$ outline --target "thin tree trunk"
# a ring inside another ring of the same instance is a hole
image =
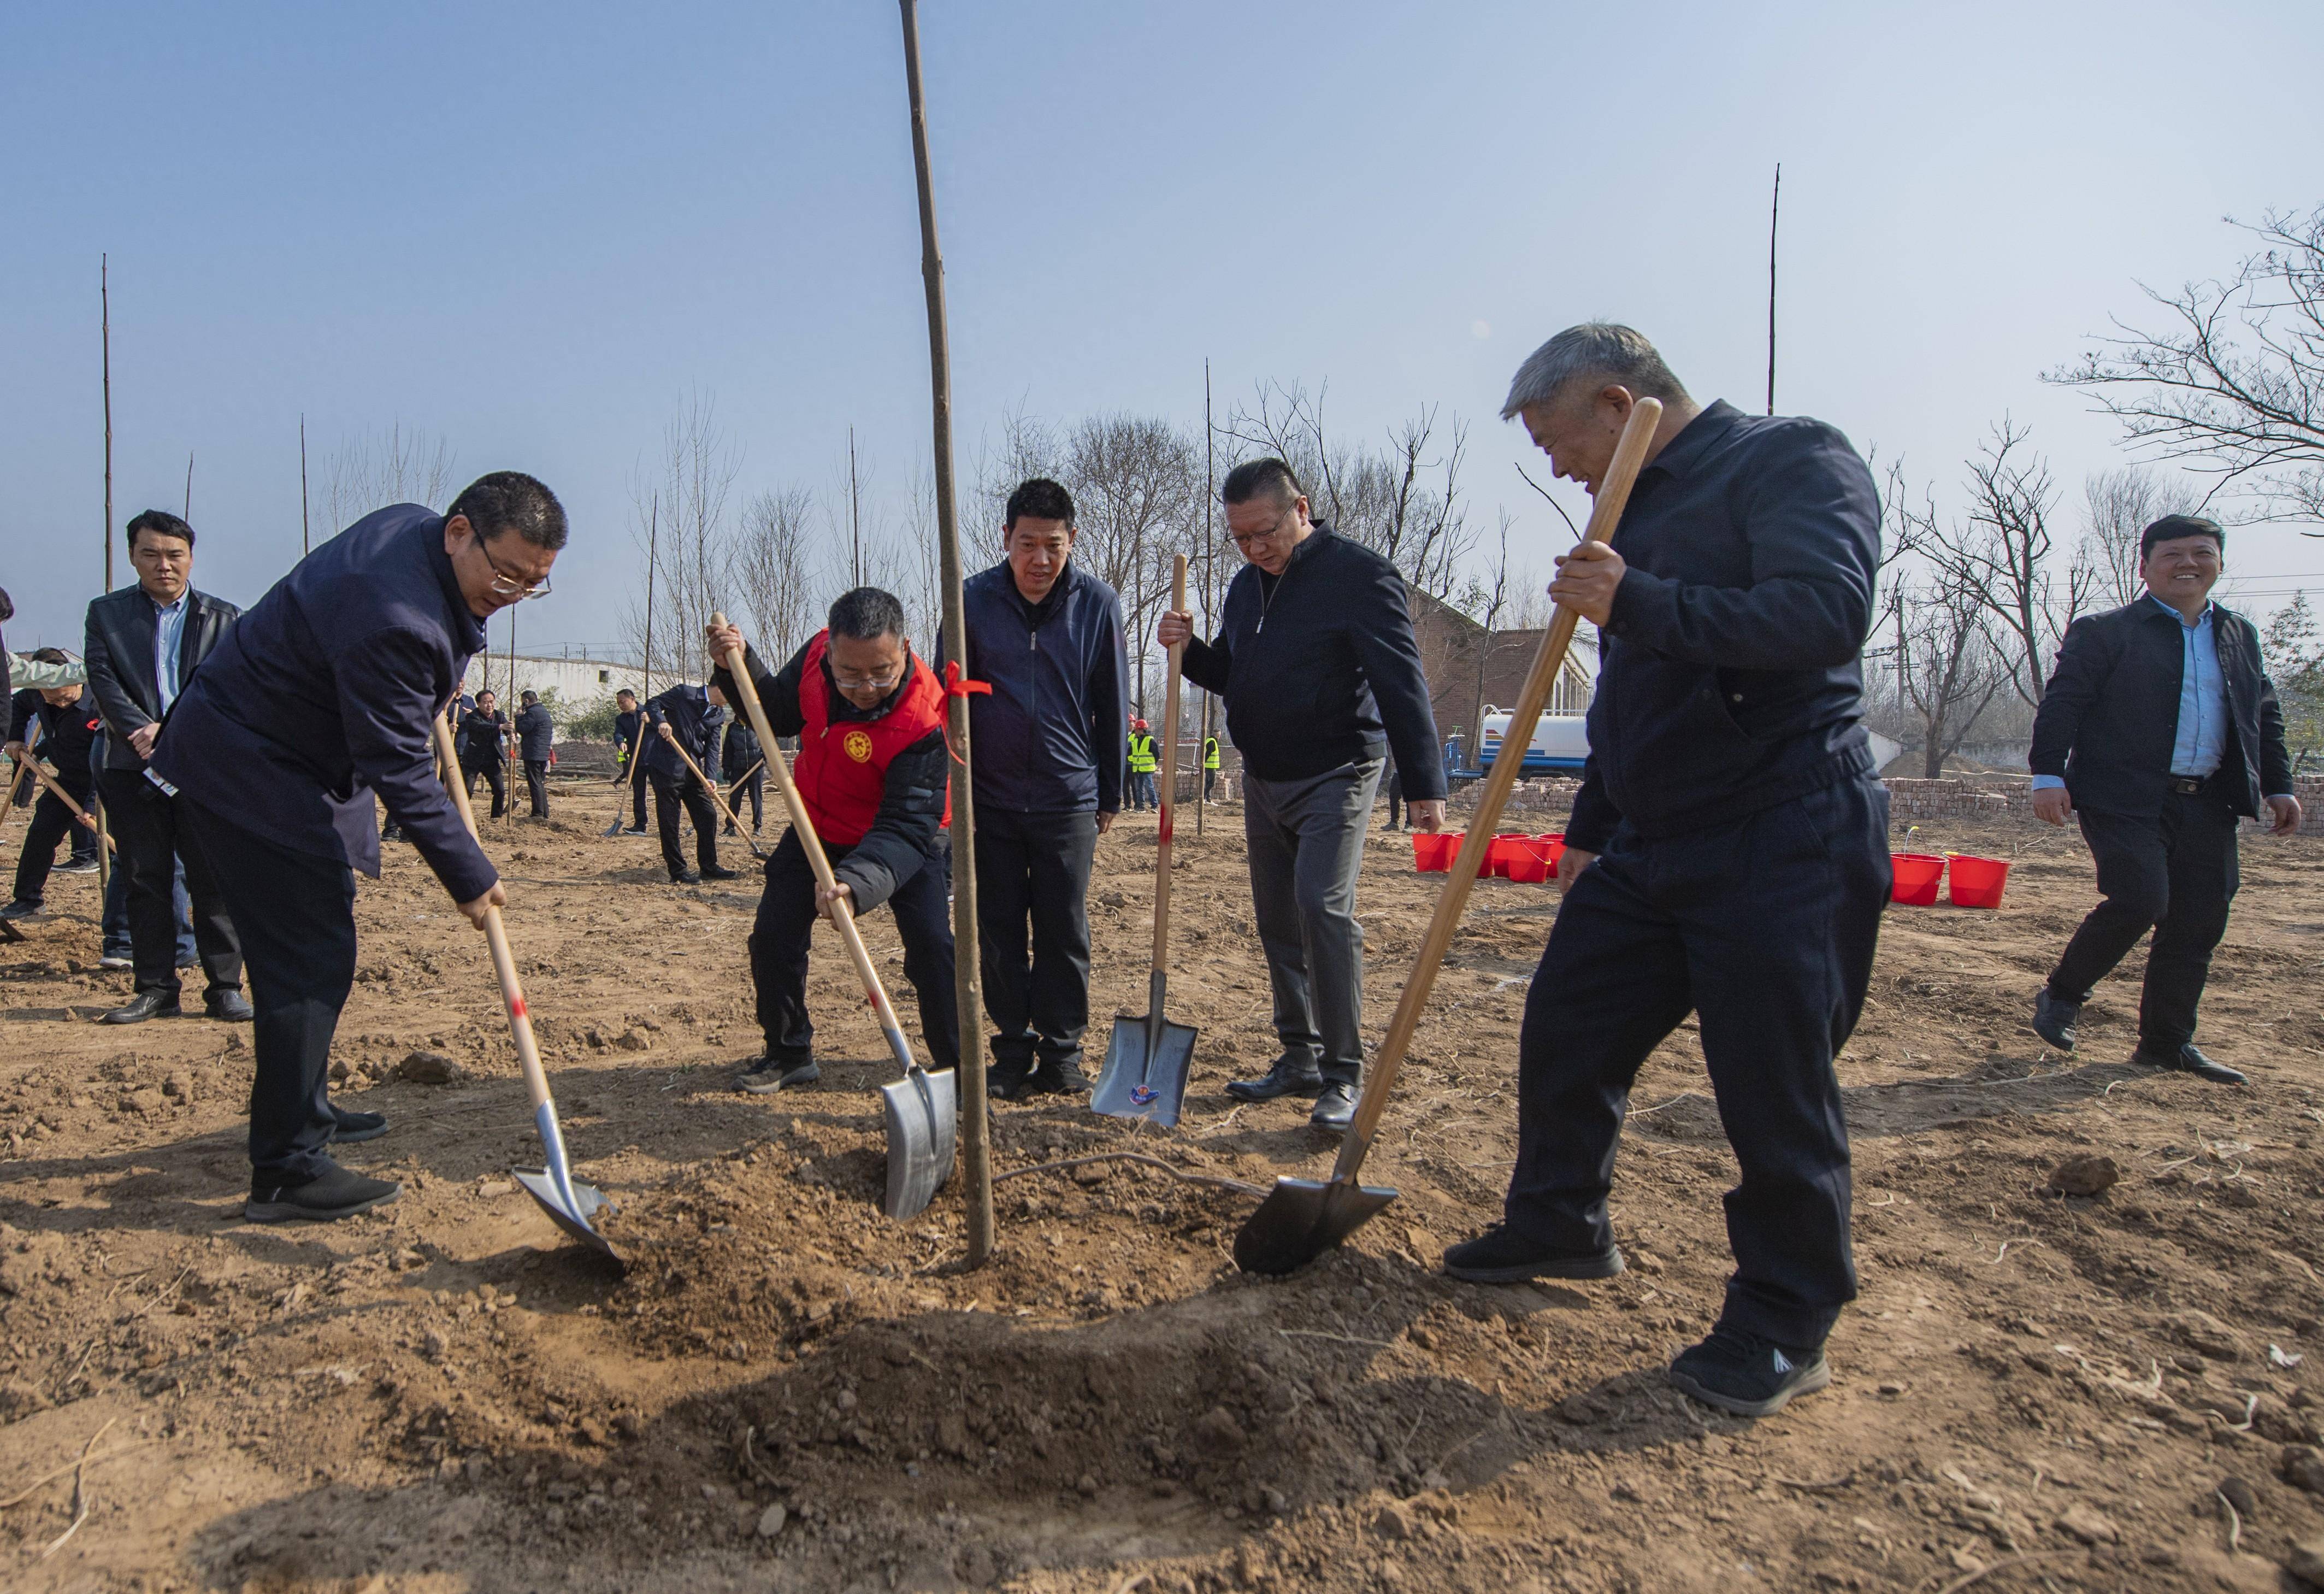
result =
[[[1775,392],[1776,331],[1776,245],[1780,195],[1780,162],[1775,167],[1771,203],[1770,242],[1769,247],[1768,355],[1766,394],[1766,413],[1771,416],[1775,413]]]
[[[113,432],[110,403],[109,362],[109,258],[101,253],[100,263],[101,326],[101,370],[104,423],[104,525],[101,537],[105,575],[105,591],[111,592],[114,585],[112,528],[113,517]],[[109,891],[111,848],[106,843],[106,819],[101,798],[93,792],[92,804],[98,834],[97,857],[100,870],[100,896]]]
[[[1213,585],[1215,574],[1213,539],[1213,505],[1215,496],[1214,466],[1214,432],[1213,425],[1210,362],[1204,359],[1205,407],[1205,464],[1204,555],[1205,562],[1204,588],[1206,617],[1214,599]],[[1196,788],[1196,836],[1202,837],[1210,777],[1208,763],[1213,728],[1213,694],[1203,688],[1202,733]]]
[[[946,714],[954,759],[951,775],[955,994],[960,1026],[960,1139],[964,1167],[968,1265],[980,1266],[990,1258],[995,1243],[983,1047],[977,1043],[984,1026],[979,987],[970,727],[967,697],[949,695]],[[929,329],[934,466],[948,662],[964,661],[967,655],[962,568],[954,487],[948,344],[941,252],[938,242],[921,73],[916,0],[899,0],[923,247],[923,269]]]
[[[301,473],[301,506],[302,557],[311,551],[309,523],[309,476],[304,417],[301,413],[300,424]]]

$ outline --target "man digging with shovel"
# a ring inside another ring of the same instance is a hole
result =
[[[484,639],[486,616],[542,591],[568,531],[561,505],[538,479],[504,470],[466,487],[444,516],[414,504],[376,511],[307,556],[239,620],[177,700],[153,749],[152,773],[177,791],[239,931],[255,1009],[249,1219],[345,1219],[396,1198],[400,1186],[340,1167],[327,1152],[333,1138],[367,1138],[385,1127],[374,1114],[351,1136],[325,1098],[328,1050],[356,969],[354,871],[379,875],[376,792],[469,921],[480,927],[507,895],[436,773],[434,724]]]
[[[905,973],[918,996],[923,1038],[935,1070],[952,1070],[959,1055],[959,1017],[954,992],[954,945],[949,920],[950,858],[938,836],[949,818],[943,686],[909,646],[900,601],[882,589],[863,587],[845,593],[830,608],[826,625],[777,672],[769,672],[733,626],[710,626],[709,654],[721,661],[741,648],[772,736],[800,738],[791,776],[835,873],[830,894],[818,885],[799,837],[788,828],[765,866],[766,883],[748,946],[765,1052],[736,1078],[740,1089],[760,1095],[814,1082],[819,1076],[805,997],[811,932],[836,894],[856,919],[884,902],[891,906],[903,943]],[[709,684],[729,700],[739,693],[723,662]]]
[[[1559,877],[1565,895],[1526,998],[1518,1064],[1518,1155],[1499,1226],[1445,1253],[1445,1272],[1473,1282],[1607,1278],[1623,1270],[1607,1215],[1615,1151],[1633,1080],[1647,1055],[1692,1011],[1740,1181],[1724,1198],[1735,1268],[1718,1325],[1670,1366],[1671,1381],[1697,1400],[1744,1416],[1765,1416],[1831,1381],[1822,1344],[1856,1285],[1849,1243],[1850,1158],[1833,1059],[1858,1021],[1890,884],[1886,803],[1861,722],[1861,662],[1879,552],[1879,506],[1869,470],[1839,431],[1812,419],[1747,417],[1723,403],[1698,406],[1644,337],[1623,326],[1589,324],[1561,332],[1520,367],[1502,413],[1519,416],[1556,471],[1597,493],[1635,403],[1651,396],[1665,406],[1615,536],[1563,556],[1549,596],[1600,627],[1602,665],[1589,717],[1590,757],[1570,820]]]

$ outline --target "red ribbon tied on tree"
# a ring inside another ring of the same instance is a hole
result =
[[[974,694],[991,695],[993,688],[990,682],[965,678],[957,660],[945,660],[944,673],[944,690],[948,697],[964,700]],[[946,735],[946,751],[954,761],[965,766],[966,761],[952,745],[947,727]]]

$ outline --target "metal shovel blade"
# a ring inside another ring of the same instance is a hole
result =
[[[957,1118],[957,1088],[952,1070],[931,1073],[914,1063],[902,1080],[881,1086],[888,1156],[885,1213],[892,1219],[909,1219],[923,1210],[949,1176],[954,1159]]]
[[[14,922],[5,920],[0,920],[0,941],[10,944],[20,943],[27,939]]]
[[[1117,1015],[1101,1074],[1093,1092],[1091,1105],[1093,1111],[1111,1116],[1146,1118],[1163,1127],[1173,1126],[1180,1120],[1197,1033],[1196,1027],[1148,1015]]]
[[[1398,1192],[1391,1188],[1286,1178],[1279,1181],[1236,1236],[1233,1251],[1237,1265],[1246,1272],[1272,1275],[1288,1274],[1337,1246],[1350,1234],[1396,1199]]]
[[[548,1170],[512,1170],[512,1176],[562,1230],[575,1239],[608,1256],[615,1255],[610,1243],[593,1228],[593,1220],[598,1210],[611,1207],[607,1200],[595,1187],[582,1182],[569,1182],[570,1200]]]

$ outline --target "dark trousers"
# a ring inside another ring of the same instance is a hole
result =
[[[344,862],[285,849],[196,805],[183,809],[203,852],[215,865],[244,940],[255,1016],[249,1149],[254,1182],[302,1183],[318,1176],[330,1165],[327,1151],[335,1126],[327,1099],[328,1056],[337,1024],[353,983],[356,962],[354,874]]]
[[[1095,811],[1024,813],[988,808],[978,813],[974,848],[984,1008],[998,1031],[990,1044],[996,1062],[1020,1074],[1036,1064],[1078,1062],[1088,1020],[1090,941],[1086,901],[1097,836]]]
[[[487,783],[493,797],[489,818],[501,818],[506,810],[508,802],[507,781],[501,760],[486,757],[462,761],[463,785],[473,799],[475,780],[481,775]]]
[[[1556,1247],[1591,1251],[1613,1243],[1606,1209],[1619,1132],[1636,1073],[1648,1054],[1693,1009],[1715,1100],[1741,1176],[1724,1201],[1735,1270],[1728,1284],[1722,1321],[1796,1348],[1821,1344],[1857,1286],[1849,1237],[1850,1153],[1833,1061],[1858,1018],[1891,882],[1886,791],[1870,781],[1849,780],[1719,828],[1653,842],[1626,831],[1567,891],[1526,998],[1519,1055],[1519,1156],[1505,1204],[1509,1225],[1526,1237]]]
[[[728,793],[728,806],[739,818],[744,799],[748,800],[752,830],[757,831],[763,824],[763,793],[766,774],[762,765]]]
[[[2193,1039],[2212,953],[2224,934],[2232,898],[2239,885],[2236,817],[2224,799],[2209,792],[2167,795],[2160,816],[2143,819],[2080,808],[2080,828],[2096,861],[2098,886],[2105,898],[2079,926],[2049,980],[2050,991],[2061,999],[2080,1003],[2151,928],[2155,931],[2146,964],[2140,1009],[2139,1043],[2153,1052],[2172,1052]]]
[[[820,915],[815,908],[815,876],[795,832],[788,829],[765,865],[765,884],[748,945],[758,1012],[769,1057],[787,1065],[813,1058],[813,1027],[804,1001],[811,933]],[[954,946],[949,919],[950,854],[939,848],[887,899],[903,941],[905,976],[914,987],[929,1068],[952,1069],[958,1061],[960,1035],[954,988]],[[853,848],[825,844],[826,857],[835,867]]]
[[[1204,768],[1203,779],[1203,796],[1205,801],[1209,800],[1220,772],[1214,768]]]
[[[718,814],[703,784],[688,770],[674,779],[655,772],[649,774],[654,791],[656,817],[664,860],[673,880],[687,873],[687,867],[681,844],[679,812],[681,806],[694,825],[696,858],[701,868],[717,867],[715,845]]]
[[[524,759],[523,764],[530,818],[547,818],[549,811],[546,774],[549,766],[547,760]]]
[[[1399,774],[1392,770],[1385,783],[1388,812],[1388,828],[1394,829],[1402,828],[1403,793]]]
[[[124,866],[113,868],[104,896],[101,919],[102,955],[134,959],[129,909],[129,875]],[[175,934],[175,965],[181,969],[196,965],[198,950],[190,916],[190,900],[186,887],[182,860],[173,866],[172,908]]]
[[[632,828],[642,832],[647,827],[647,799],[648,779],[641,755],[632,767],[631,776],[632,804]]]
[[[44,900],[46,884],[54,865],[57,843],[70,838],[72,859],[93,858],[97,844],[93,832],[80,824],[62,801],[43,787],[36,802],[23,843],[15,876],[14,900],[39,906]],[[92,796],[93,783],[85,776],[77,785],[70,771],[60,771],[59,783],[86,811]]]
[[[240,987],[243,961],[235,924],[221,894],[221,885],[183,820],[189,805],[155,787],[143,772],[105,770],[98,779],[109,830],[118,844],[117,863],[128,871],[130,928],[135,990],[179,994],[174,885],[182,861],[198,955],[212,991],[232,991]]]

